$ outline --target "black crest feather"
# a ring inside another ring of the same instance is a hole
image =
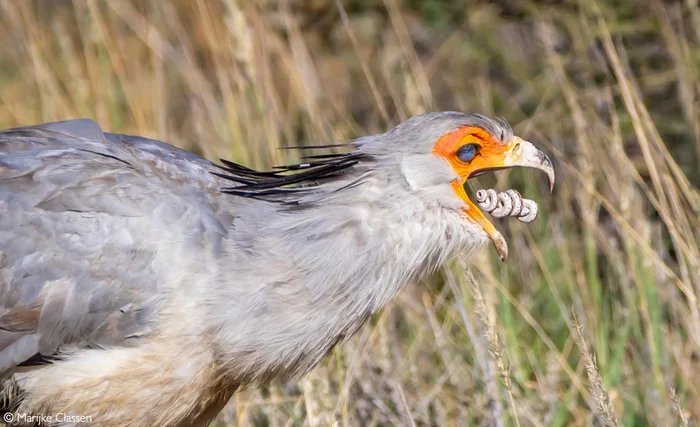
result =
[[[347,153],[335,153],[302,157],[303,160],[309,160],[309,162],[274,167],[272,171],[258,171],[227,160],[221,159],[223,172],[215,175],[240,185],[223,188],[222,192],[233,195],[277,202],[290,203],[294,195],[300,195],[309,190],[317,187],[321,184],[344,176],[351,171],[354,166],[361,162],[372,160],[370,155],[357,151]],[[328,146],[315,146],[299,148],[327,148]]]

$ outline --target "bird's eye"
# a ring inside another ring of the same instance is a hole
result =
[[[478,152],[481,147],[477,144],[467,144],[462,146],[458,149],[456,154],[459,160],[466,163],[471,162]]]

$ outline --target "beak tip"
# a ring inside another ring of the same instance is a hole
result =
[[[501,261],[504,262],[506,261],[508,254],[508,246],[503,236],[500,232],[496,231],[491,237],[492,242],[498,254]]]
[[[541,162],[543,166],[543,169],[547,174],[550,186],[550,194],[552,194],[555,181],[555,174],[552,161],[550,159],[546,154],[542,153],[543,158]]]
[[[518,138],[519,144],[517,144],[521,147],[522,153],[518,156],[517,160],[509,164],[509,166],[524,166],[538,169],[546,174],[549,180],[550,188],[550,194],[552,193],[555,181],[555,173],[552,161],[544,152],[536,147],[531,143]]]

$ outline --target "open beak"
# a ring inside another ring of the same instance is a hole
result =
[[[502,153],[490,153],[479,166],[468,175],[461,183],[455,182],[454,191],[468,204],[467,215],[484,229],[491,240],[502,261],[507,258],[508,246],[503,236],[485,216],[481,210],[469,199],[463,187],[465,180],[492,171],[515,167],[527,167],[539,169],[547,174],[549,180],[551,193],[555,180],[555,175],[552,163],[548,156],[529,142],[517,137],[513,137]]]
[[[550,193],[552,192],[555,180],[555,175],[552,163],[548,156],[543,152],[534,146],[533,144],[518,137],[514,137],[509,145],[509,149],[505,152],[504,167],[527,167],[539,169],[547,174],[550,185]]]

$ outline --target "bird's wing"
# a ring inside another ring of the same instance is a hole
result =
[[[51,355],[64,348],[91,346],[128,345],[157,326],[157,311],[183,258],[195,254],[212,257],[220,255],[230,218],[219,203],[219,182],[211,172],[215,166],[187,152],[157,141],[102,132],[97,124],[89,120],[73,120],[0,132],[0,374],[18,365]]]

